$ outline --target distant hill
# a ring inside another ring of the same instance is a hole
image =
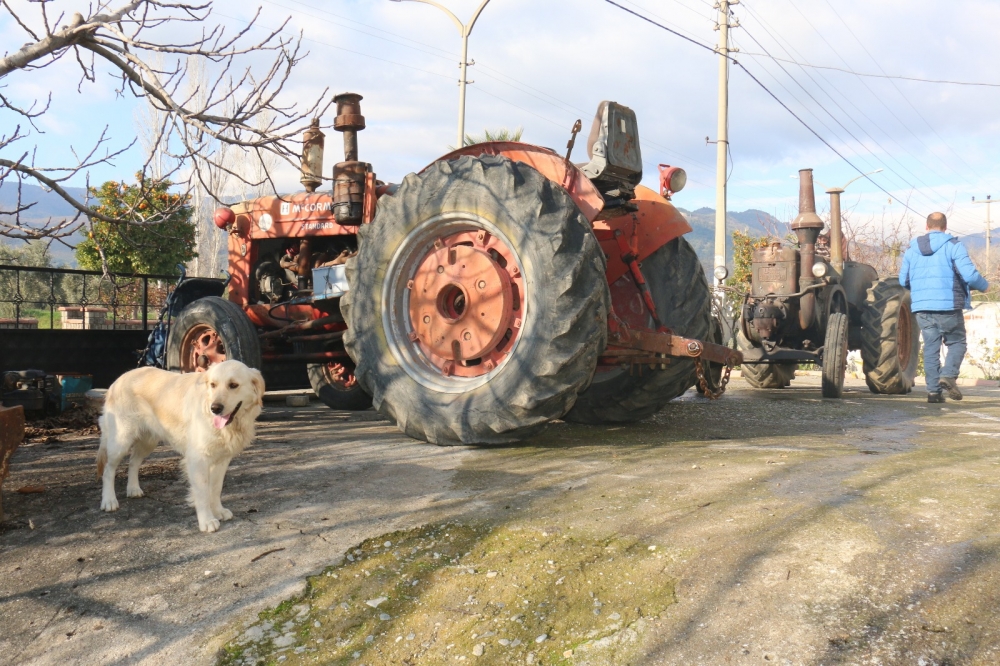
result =
[[[31,225],[40,227],[50,222],[74,216],[77,211],[59,195],[35,185],[23,184],[21,188],[21,205],[34,204],[30,209],[21,215],[21,220]],[[12,210],[18,204],[18,187],[16,183],[5,182],[0,185],[0,210]],[[73,251],[60,243],[51,243],[50,250],[55,265],[76,266],[76,261]],[[73,187],[64,187],[67,192],[82,201],[85,195],[85,188]],[[67,244],[75,245],[82,240],[82,235],[78,233],[66,239]]]
[[[702,208],[692,211],[679,208],[692,226],[692,232],[686,235],[686,239],[692,244],[709,276],[714,266],[715,210],[710,208]],[[727,258],[732,256],[732,240],[731,235],[734,230],[746,231],[754,235],[765,235],[769,233],[778,233],[783,235],[788,226],[767,212],[754,209],[749,209],[741,212],[730,211],[727,216]]]
[[[64,217],[71,216],[76,212],[73,207],[57,194],[45,190],[39,186],[24,184],[21,188],[21,205],[36,204],[24,214],[32,219],[46,219],[52,217]],[[8,181],[0,184],[0,208],[7,210],[12,209],[17,202],[18,190],[17,184]],[[82,201],[85,195],[85,188],[73,187],[64,187],[68,193]]]

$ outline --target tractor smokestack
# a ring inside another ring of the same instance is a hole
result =
[[[816,213],[815,195],[812,169],[801,169],[799,173],[800,181],[799,204],[799,214],[792,223],[791,227],[798,239],[800,255],[800,274],[798,288],[800,292],[816,282],[811,270],[815,261],[815,245],[820,232],[824,225]],[[799,319],[801,328],[805,330],[813,323],[815,311],[815,294],[810,292],[800,296],[799,309]]]
[[[337,108],[337,115],[334,121],[334,129],[343,133],[345,160],[334,166],[333,212],[336,223],[347,226],[354,226],[361,224],[365,189],[366,174],[370,171],[372,165],[358,160],[357,132],[365,128],[365,118],[361,113],[360,102],[363,96],[353,93],[342,93],[334,98]]]
[[[364,98],[360,95],[353,93],[342,93],[334,98],[337,108],[337,115],[334,122],[334,129],[344,134],[344,145],[345,161],[350,162],[358,160],[357,132],[365,129],[365,117],[361,114],[360,101]]]
[[[319,118],[313,118],[310,127],[304,134],[301,167],[301,182],[307,192],[314,193],[322,182],[322,177],[325,136],[319,127]]]

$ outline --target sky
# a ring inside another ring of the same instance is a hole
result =
[[[814,168],[820,209],[828,208],[823,188],[842,185],[862,172],[883,171],[850,184],[841,206],[857,219],[920,219],[936,209],[949,213],[951,228],[960,234],[982,232],[986,207],[970,203],[992,193],[1000,199],[1000,117],[1000,75],[993,34],[1000,21],[1000,2],[924,0],[745,0],[734,6],[736,58],[764,87],[737,66],[730,67],[730,210],[761,209],[785,220],[795,215],[798,168]],[[524,127],[524,140],[564,151],[574,120],[583,119],[585,135],[600,100],[609,99],[631,107],[637,115],[646,184],[655,187],[657,163],[683,166],[689,173],[688,187],[673,200],[687,210],[715,206],[715,144],[717,122],[718,56],[602,0],[490,0],[471,34],[466,130],[475,135],[485,129]],[[324,89],[359,92],[368,127],[359,136],[361,159],[372,163],[380,179],[397,182],[449,150],[456,140],[460,34],[442,10],[419,2],[382,0],[267,0],[261,3],[216,0],[213,20],[238,30],[260,6],[265,27],[290,17],[288,33],[302,32],[308,54],[285,91],[285,102],[307,104]],[[23,145],[55,160],[90,145],[107,124],[113,146],[125,146],[135,135],[135,100],[116,95],[108,70],[95,83],[83,82],[69,57],[51,68],[8,75],[3,92],[22,102],[54,92],[52,109],[39,123],[44,132]],[[710,0],[614,0],[619,4],[712,48],[717,43],[716,12]],[[135,149],[91,173],[91,182],[127,176],[140,164],[141,154]],[[0,15],[0,40],[14,48],[26,39],[9,15]],[[482,0],[439,0],[465,22]],[[326,169],[341,158],[339,136],[327,131]],[[854,75],[841,71],[994,85],[956,85]],[[298,174],[289,169],[279,174],[279,186],[297,190]],[[9,133],[15,118],[0,115],[0,134]],[[59,9],[85,11],[85,3],[58,2]],[[766,55],[831,69],[806,67],[770,59]],[[12,2],[30,15],[38,5]],[[249,62],[263,64],[268,58],[251,55]],[[575,160],[584,160],[583,146],[577,145]]]

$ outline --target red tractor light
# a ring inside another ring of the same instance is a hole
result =
[[[687,181],[687,176],[686,172],[683,168],[664,164],[659,164],[660,178],[660,194],[669,200],[671,195],[682,190],[685,186]]]
[[[219,228],[224,230],[230,228],[236,222],[236,215],[229,207],[220,207],[215,210],[213,217],[214,224]]]

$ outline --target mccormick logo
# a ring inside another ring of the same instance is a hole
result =
[[[328,200],[326,201],[311,202],[302,204],[291,204],[290,207],[292,213],[308,212],[321,212],[330,211],[332,208],[332,201]],[[287,204],[283,204],[284,207]]]
[[[280,214],[285,215],[289,214],[290,210],[290,203],[283,200],[280,204]]]

